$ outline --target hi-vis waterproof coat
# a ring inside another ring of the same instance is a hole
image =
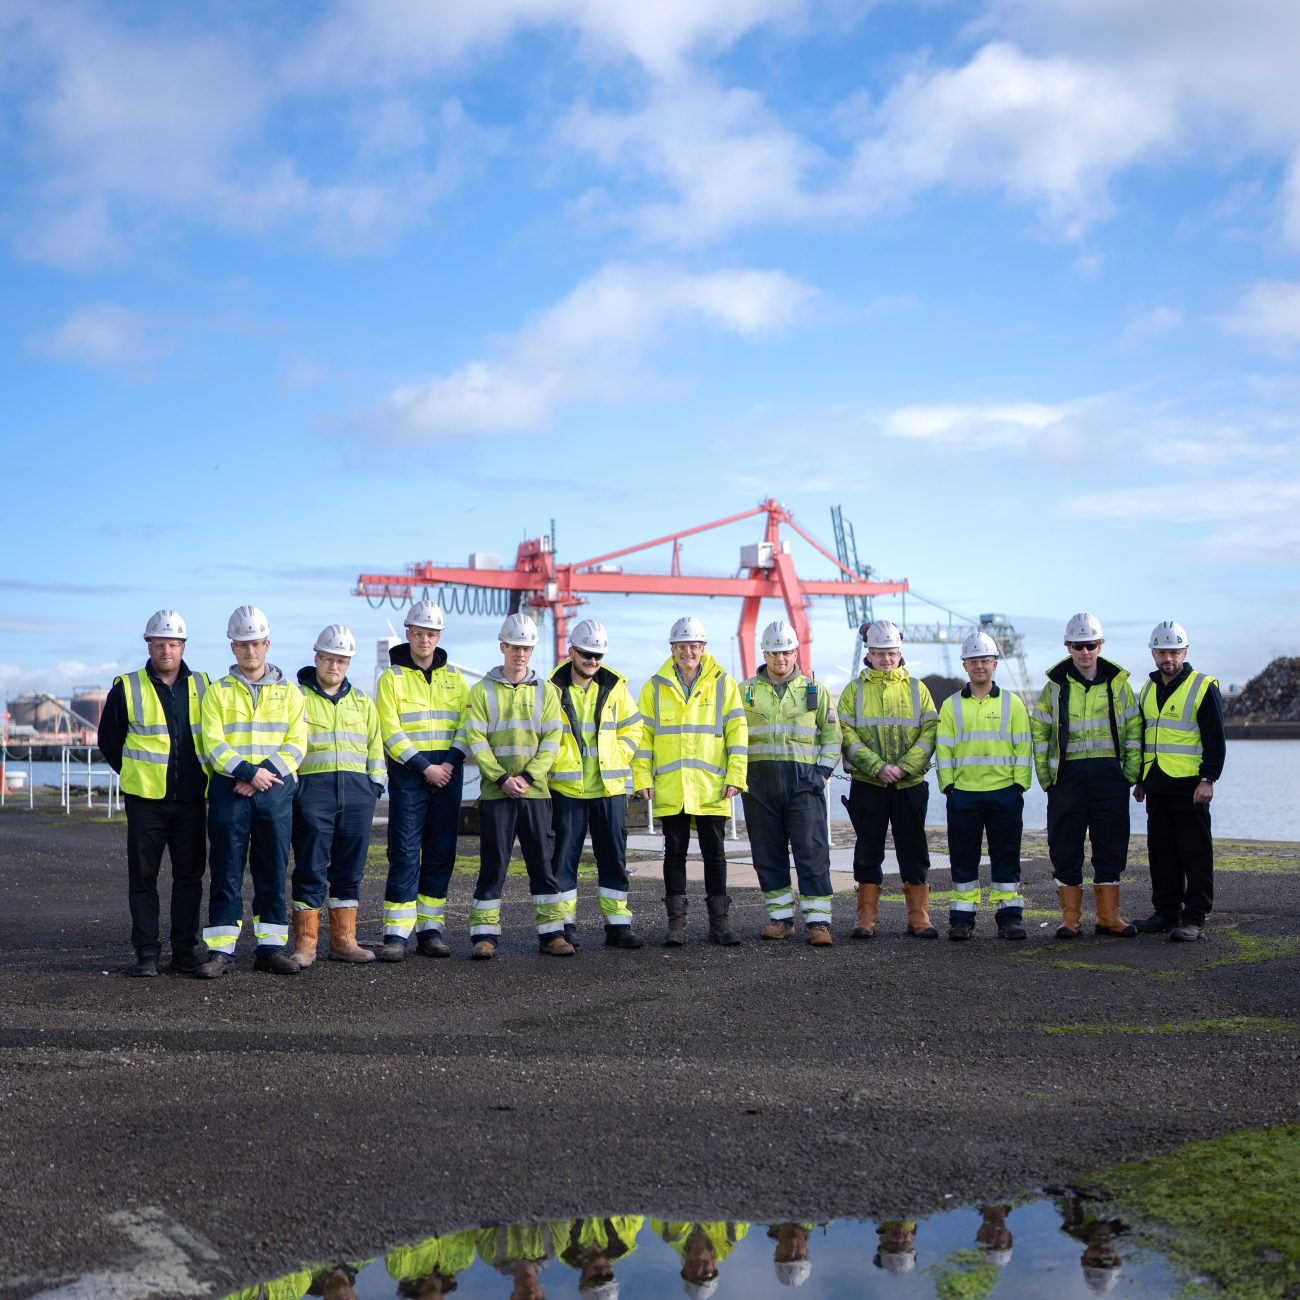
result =
[[[732,809],[722,793],[726,784],[745,790],[748,764],[748,731],[738,686],[710,655],[704,654],[689,699],[684,696],[671,656],[643,688],[638,702],[644,730],[633,763],[633,788],[639,790],[653,787],[655,817],[668,817],[684,811],[693,815],[727,816]]]

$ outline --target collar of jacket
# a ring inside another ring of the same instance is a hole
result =
[[[1120,665],[1099,656],[1097,663],[1098,669],[1097,677],[1089,685],[1104,683],[1115,678],[1125,672]],[[1046,674],[1047,678],[1064,688],[1067,684],[1074,666],[1072,658],[1067,657],[1051,668]],[[1082,677],[1074,670],[1075,679],[1083,683]]]
[[[429,669],[422,669],[414,663],[409,642],[405,642],[390,648],[389,653],[390,664],[410,670],[423,672],[427,680],[431,680],[431,673],[441,668],[447,663],[448,657],[446,650],[440,646],[435,647],[433,661]]]
[[[602,664],[598,669],[593,679],[596,684],[607,691],[611,690],[621,682],[626,679]],[[565,659],[554,671],[551,675],[551,681],[559,688],[572,686],[572,661]]]
[[[755,676],[761,679],[774,688],[779,685],[787,688],[794,685],[803,678],[802,670],[796,666],[792,674],[779,683],[772,680],[768,671],[767,665],[763,664],[757,670]]]
[[[486,674],[486,678],[507,686],[513,689],[516,686],[537,684],[540,680],[535,670],[530,667],[523,679],[518,682],[510,682],[504,675],[502,666],[495,666]]]
[[[1178,676],[1169,683],[1170,688],[1176,687],[1183,679],[1192,674],[1194,670],[1191,664],[1185,661]],[[1163,676],[1157,668],[1148,675],[1150,679],[1157,687],[1164,686]]]
[[[173,684],[173,688],[179,686],[194,674],[182,658],[176,681]],[[147,676],[155,683],[159,685],[165,685],[153,670],[151,659],[147,659],[144,666]]]
[[[869,666],[862,671],[862,680],[867,681],[896,682],[910,680],[910,675],[904,666],[900,665],[896,668],[887,672],[874,669]]]
[[[722,677],[721,667],[713,657],[706,652],[702,656],[697,676],[692,685],[692,696],[700,683],[710,677]],[[675,662],[671,653],[656,675],[671,685],[675,689],[682,690],[675,669]]]
[[[249,688],[258,689],[267,686],[281,684],[286,680],[280,669],[273,664],[266,662],[264,675],[255,682],[245,676],[238,663],[232,664],[229,670],[229,675]]]
[[[1001,689],[996,682],[992,682],[989,694],[986,698],[998,698],[1001,693]],[[959,693],[964,698],[974,698],[969,682]]]
[[[297,680],[300,685],[310,689],[331,703],[336,704],[342,700],[352,689],[350,681],[346,676],[336,695],[330,695],[321,688],[318,682],[315,666],[306,666],[298,671]]]

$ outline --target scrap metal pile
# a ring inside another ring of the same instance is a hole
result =
[[[1300,721],[1300,658],[1278,657],[1249,682],[1237,698],[1225,701],[1225,716],[1229,718],[1247,718],[1260,721]]]

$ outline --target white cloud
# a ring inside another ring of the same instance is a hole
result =
[[[1300,283],[1284,281],[1266,281],[1255,285],[1244,295],[1233,312],[1224,319],[1224,327],[1232,332],[1259,339],[1271,346],[1286,349],[1300,341]]]
[[[173,348],[172,342],[160,332],[147,315],[113,303],[103,303],[80,307],[61,325],[51,332],[29,339],[29,347],[34,351],[51,358],[107,369],[124,371],[139,376],[147,374],[152,363],[167,355]]]
[[[792,322],[813,296],[809,288],[778,271],[739,270],[693,275],[674,267],[613,265],[598,272],[509,340],[497,361],[477,361],[421,385],[399,388],[370,414],[369,422],[389,432],[435,436],[459,432],[492,433],[542,429],[550,424],[560,404],[581,401],[617,402],[644,388],[649,380],[642,367],[643,354],[669,326],[705,325],[752,337]]]
[[[24,670],[15,664],[0,663],[0,688],[8,692],[35,690],[50,692],[67,697],[76,686],[98,684],[107,688],[122,669],[116,661],[97,664],[88,664],[75,660],[61,662],[48,669]]]
[[[972,448],[990,448],[1023,449],[1037,435],[1068,418],[1072,408],[1034,403],[995,403],[980,404],[914,404],[866,416],[865,422],[874,426],[884,435],[897,438],[962,445]]]

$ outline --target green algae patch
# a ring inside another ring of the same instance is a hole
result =
[[[947,1255],[944,1260],[925,1269],[935,1280],[935,1293],[939,1300],[983,1300],[998,1282],[1002,1269],[990,1261],[983,1252],[971,1249],[962,1249]]]
[[[1072,1025],[1039,1027],[1034,1032],[1052,1035],[1155,1034],[1180,1034],[1209,1033],[1226,1035],[1275,1033],[1282,1034],[1296,1033],[1297,1027],[1294,1022],[1267,1017],[1234,1017],[1229,1018],[1149,1025]]]
[[[1203,964],[1195,968],[1198,972],[1236,964],[1249,964],[1289,957],[1300,954],[1300,937],[1288,936],[1265,936],[1245,935],[1236,930],[1227,930],[1222,936],[1234,950],[1228,955]]]
[[[1143,1225],[1128,1238],[1136,1245],[1162,1255],[1182,1282],[1182,1296],[1231,1296],[1235,1300],[1282,1300],[1300,1293],[1300,1124],[1249,1130],[1187,1145],[1159,1158],[1119,1165],[1091,1176],[1089,1193],[1127,1220]]]
[[[1215,870],[1272,874],[1292,874],[1300,872],[1300,859],[1263,855],[1216,855],[1214,863]]]

